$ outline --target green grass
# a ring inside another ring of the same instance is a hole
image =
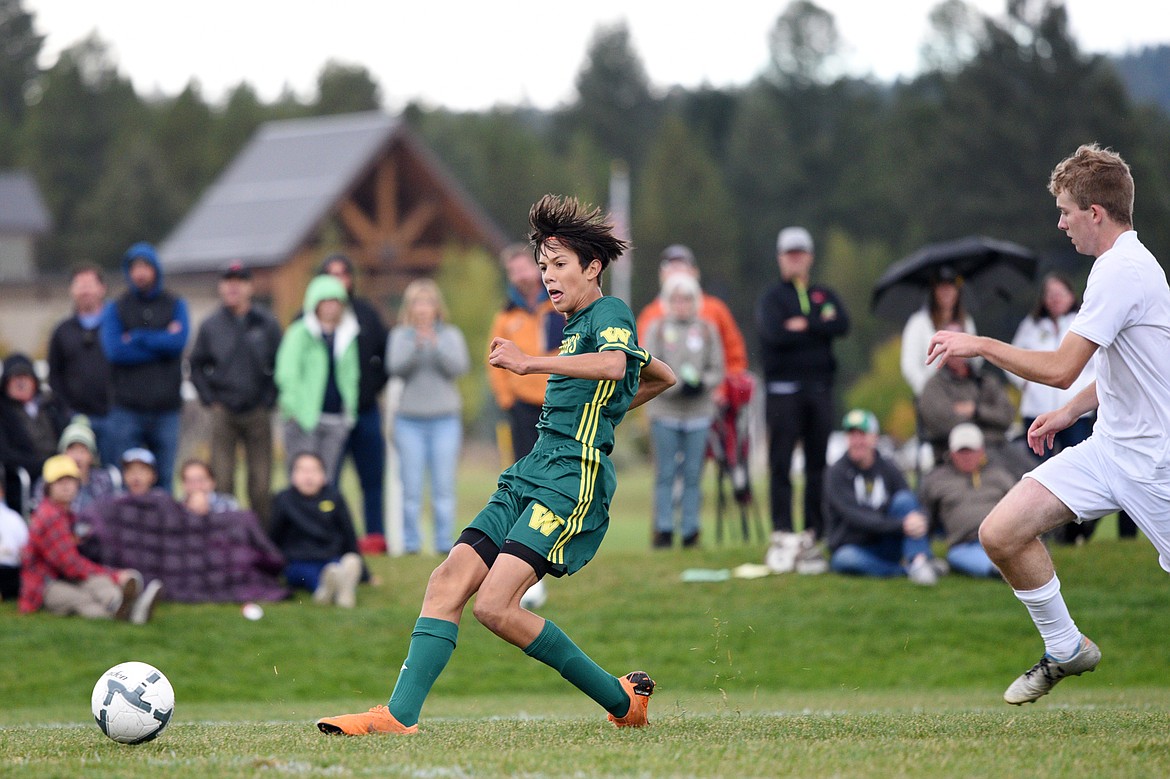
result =
[[[408,642],[426,577],[438,558],[423,556],[370,561],[382,583],[361,589],[357,610],[321,609],[302,599],[265,606],[266,616],[256,623],[242,619],[238,606],[161,604],[154,622],[141,627],[38,615],[18,617],[12,604],[0,604],[0,691],[0,776],[541,776],[557,774],[651,776],[1035,776],[1074,772],[1082,776],[1170,776],[1170,610],[1165,609],[1166,581],[1147,542],[1102,541],[1054,551],[1068,601],[1080,625],[1103,647],[1104,659],[1098,672],[1062,683],[1054,694],[1025,709],[1005,706],[1001,690],[1043,651],[1024,610],[1002,583],[948,577],[932,590],[900,581],[788,576],[701,584],[683,583],[679,574],[688,567],[723,568],[762,559],[762,544],[713,544],[693,553],[648,551],[649,483],[644,469],[632,465],[623,472],[610,535],[597,559],[573,579],[552,581],[544,615],[554,620],[602,665],[617,673],[644,667],[660,682],[651,709],[654,728],[638,732],[614,731],[598,708],[554,674],[466,619],[458,649],[424,710],[423,735],[409,739],[325,739],[310,726],[314,718],[385,702]],[[166,672],[177,692],[176,718],[162,739],[128,748],[106,740],[92,723],[87,705],[92,685],[105,668],[130,658],[150,662]],[[462,513],[473,511],[493,484],[489,465],[470,464],[463,473]]]

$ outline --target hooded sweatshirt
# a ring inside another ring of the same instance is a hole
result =
[[[8,428],[4,435],[5,442],[19,447],[30,446],[33,462],[40,463],[57,452],[59,439],[69,421],[68,411],[58,398],[42,390],[32,360],[20,352],[9,356],[3,362],[3,374],[0,380],[0,402],[6,407],[0,424]],[[15,377],[21,374],[31,376],[37,384],[37,391],[29,403],[21,403],[7,396],[9,384]],[[17,460],[17,464],[24,465],[34,477],[39,470]],[[19,427],[27,437],[27,441],[16,431],[11,426]]]
[[[332,276],[317,276],[311,281],[305,294],[302,317],[290,324],[283,337],[276,358],[275,379],[278,390],[278,405],[283,419],[294,419],[303,430],[310,431],[316,428],[324,405],[331,364],[335,383],[342,399],[342,413],[352,421],[356,419],[360,368],[357,342],[358,322],[348,305],[332,337],[332,355],[328,349],[316,311],[317,305],[324,300],[335,299],[347,302],[348,297],[342,282]]]
[[[149,412],[178,410],[181,406],[182,354],[189,334],[189,323],[186,302],[163,289],[163,273],[156,251],[151,244],[143,242],[131,246],[123,257],[122,268],[129,287],[120,297],[107,303],[100,328],[101,343],[111,366],[114,404],[136,411]],[[134,260],[145,260],[153,266],[156,274],[155,284],[148,290],[138,290],[130,280],[130,266]],[[174,333],[168,329],[172,322],[179,324]]]

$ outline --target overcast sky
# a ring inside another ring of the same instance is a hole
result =
[[[573,83],[596,27],[626,20],[635,47],[655,87],[744,84],[763,69],[767,61],[767,34],[786,1],[726,0],[688,12],[664,0],[579,0],[567,4],[527,0],[400,2],[353,0],[305,3],[265,0],[25,0],[24,7],[35,14],[38,31],[46,36],[42,65],[51,65],[60,51],[95,31],[108,45],[123,74],[130,76],[140,94],[177,94],[193,78],[200,82],[205,99],[216,101],[242,80],[251,84],[264,100],[272,100],[289,86],[305,101],[314,97],[316,77],[328,59],[366,66],[381,86],[387,109],[397,110],[410,100],[467,110],[525,103],[548,109],[573,98]],[[834,15],[849,57],[849,72],[888,80],[917,70],[921,43],[928,32],[927,15],[938,0],[815,0]],[[1170,42],[1170,4],[1162,0],[1066,0],[1073,36],[1084,51],[1119,54],[1146,45]],[[970,3],[986,13],[1002,14],[1006,0],[974,0]]]

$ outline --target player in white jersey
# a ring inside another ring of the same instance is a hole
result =
[[[1050,555],[1039,536],[1068,522],[1092,520],[1124,508],[1157,549],[1161,567],[1170,572],[1170,290],[1165,273],[1132,228],[1134,184],[1127,164],[1114,151],[1087,144],[1055,167],[1048,185],[1060,213],[1058,227],[1068,235],[1078,252],[1095,257],[1080,311],[1056,351],[1025,351],[996,340],[954,332],[938,332],[931,340],[928,362],[978,355],[1024,379],[1067,389],[1092,357],[1098,379],[1061,408],[1040,415],[1028,430],[1028,444],[1037,454],[1052,446],[1054,435],[1094,408],[1099,412],[1093,435],[1083,443],[1067,449],[1029,473],[996,506],[981,525],[979,540],[1030,613],[1046,645],[1043,658],[1005,690],[1005,702],[1019,705],[1046,695],[1061,678],[1094,670],[1102,656],[1097,646],[1079,631],[1063,599]]]

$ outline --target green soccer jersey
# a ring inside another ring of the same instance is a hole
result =
[[[564,329],[564,337],[558,354],[563,356],[617,349],[635,358],[627,361],[625,375],[620,381],[579,379],[553,373],[549,377],[538,429],[554,432],[609,454],[614,446],[614,429],[622,420],[637,391],[641,367],[650,362],[650,355],[638,347],[634,316],[629,307],[620,298],[603,296],[569,318]]]

